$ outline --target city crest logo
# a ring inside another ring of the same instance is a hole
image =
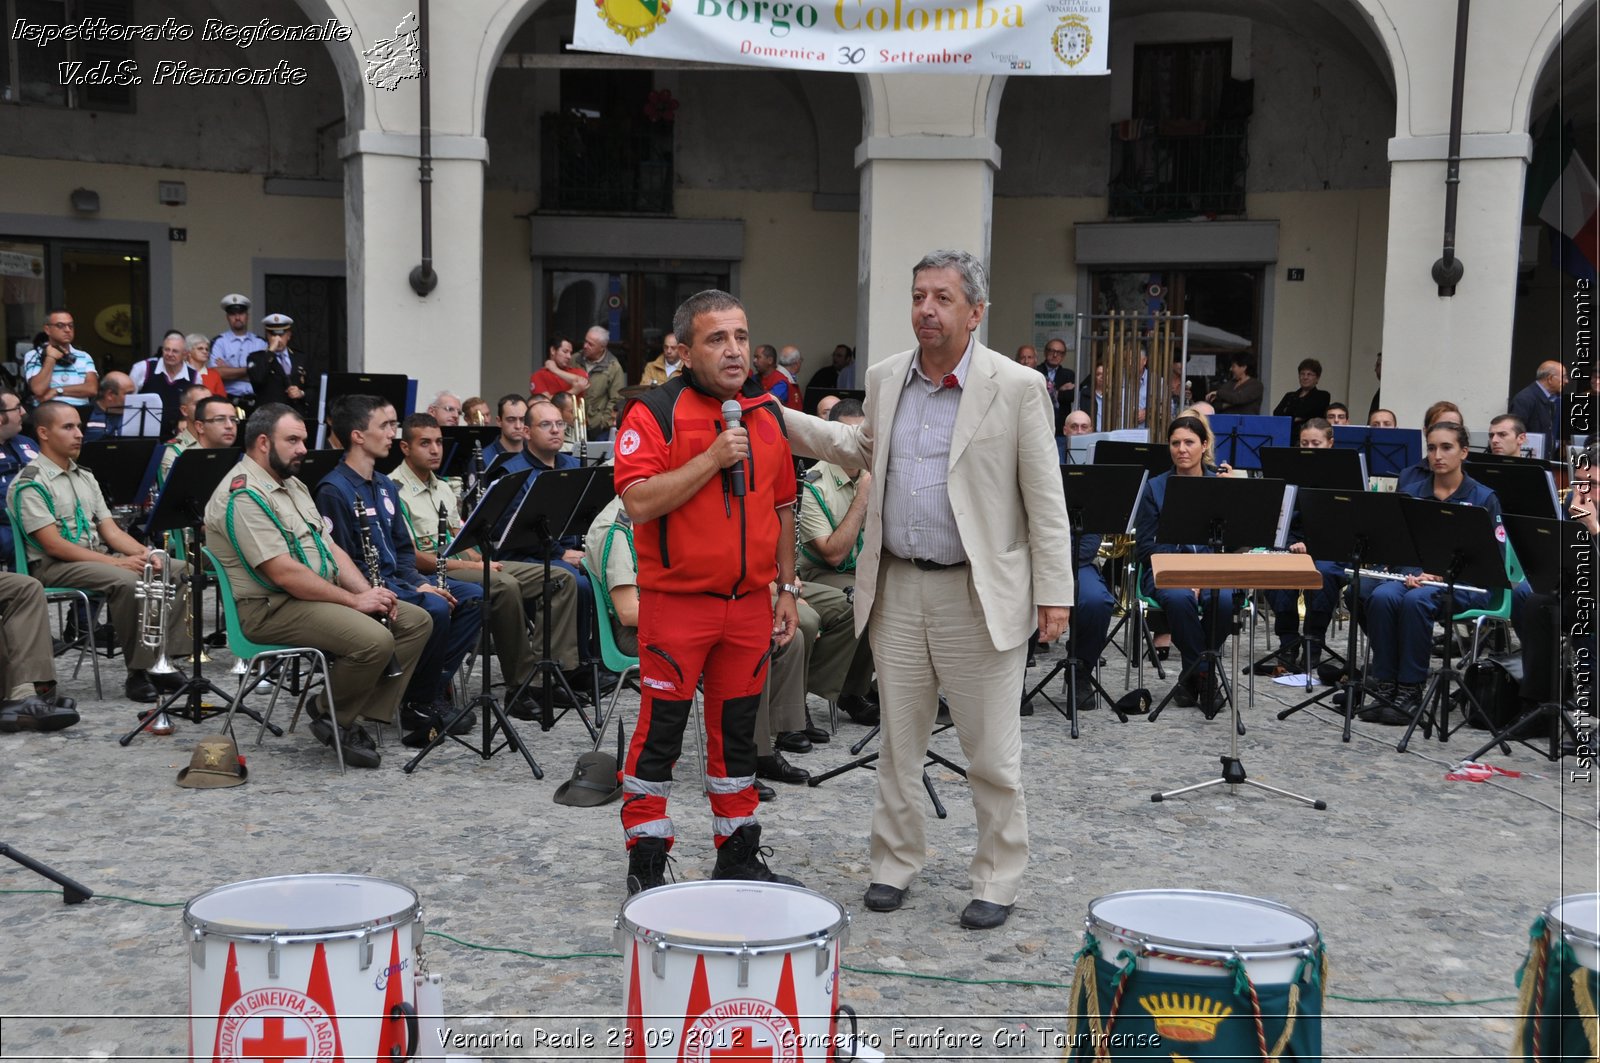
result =
[[[598,15],[611,31],[622,37],[631,45],[664,23],[671,10],[671,0],[594,0]]]
[[[1073,14],[1062,17],[1052,36],[1052,46],[1055,53],[1060,60],[1070,67],[1075,67],[1090,55],[1094,42],[1089,22],[1081,15]]]

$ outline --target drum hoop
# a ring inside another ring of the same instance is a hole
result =
[[[227,884],[208,890],[192,899],[184,906],[183,919],[196,935],[253,943],[301,943],[350,939],[354,940],[419,921],[421,906],[417,892],[402,884],[370,876],[335,874],[273,876]],[[242,887],[291,881],[306,882],[312,880],[327,883],[372,882],[401,889],[412,898],[410,904],[399,912],[365,921],[321,928],[288,928],[280,930],[264,930],[259,927],[245,927],[199,917],[192,912],[194,906],[217,893]]]
[[[838,911],[839,918],[826,928],[789,937],[735,942],[725,940],[709,940],[657,931],[637,924],[626,913],[628,901],[624,902],[615,922],[616,929],[649,944],[652,948],[679,949],[710,954],[747,955],[778,954],[831,942],[847,933],[850,922],[849,912],[832,899],[802,887],[773,883],[761,883],[761,888],[799,893],[825,901]],[[657,887],[649,892],[654,893],[700,887],[705,883],[687,882]]]
[[[1595,902],[1600,900],[1600,893],[1569,895],[1558,899],[1550,904],[1544,911],[1544,917],[1547,928],[1553,929],[1565,942],[1575,942],[1593,948],[1600,948],[1600,932],[1589,931],[1563,922],[1555,913],[1569,904],[1581,904],[1586,901]]]
[[[1138,942],[1141,954],[1160,951],[1188,958],[1209,959],[1234,956],[1254,960],[1266,960],[1309,955],[1321,946],[1320,929],[1313,919],[1286,905],[1262,898],[1212,891],[1166,889],[1125,891],[1102,896],[1090,902],[1085,928],[1087,932],[1102,931],[1108,935]],[[1270,909],[1296,918],[1310,925],[1310,935],[1297,940],[1259,945],[1225,945],[1163,937],[1146,932],[1120,926],[1096,915],[1095,907],[1105,901],[1144,897],[1162,899],[1197,894],[1210,898],[1247,902],[1252,906]]]

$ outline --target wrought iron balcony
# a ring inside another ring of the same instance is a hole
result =
[[[1245,189],[1248,153],[1244,120],[1210,123],[1154,123],[1131,121],[1111,125],[1109,144],[1110,174],[1108,185],[1109,216],[1130,218],[1173,218],[1200,215],[1242,215],[1245,211]]]
[[[673,208],[673,124],[638,122],[553,113],[541,116],[541,209],[550,212],[670,214]]]

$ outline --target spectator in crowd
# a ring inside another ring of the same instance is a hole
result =
[[[1245,415],[1256,415],[1260,413],[1264,389],[1256,374],[1254,359],[1247,353],[1235,352],[1228,362],[1229,379],[1206,396],[1206,400],[1212,404],[1218,413]]]
[[[249,329],[251,300],[242,294],[234,293],[222,297],[221,306],[226,318],[228,329],[211,340],[211,353],[217,373],[224,383],[227,394],[237,400],[253,400],[254,392],[249,376],[249,355],[268,349],[268,342]]]
[[[131,378],[126,374],[112,370],[101,378],[95,403],[87,410],[84,425],[84,442],[90,442],[105,438],[121,437],[123,413],[128,395],[135,393],[136,389]]]
[[[854,351],[846,345],[840,344],[833,349],[830,364],[817,370],[807,383],[807,390],[849,390],[854,388]]]
[[[1545,456],[1556,455],[1558,441],[1564,425],[1565,417],[1562,407],[1562,390],[1566,381],[1564,365],[1559,361],[1547,360],[1539,365],[1535,380],[1512,397],[1508,411],[1521,420],[1529,436],[1541,436],[1545,438]]]
[[[227,395],[225,385],[218,371],[210,366],[211,352],[211,341],[200,333],[192,333],[184,337],[186,348],[186,359],[191,368],[200,376],[200,382],[218,397]]]
[[[609,350],[610,333],[604,328],[596,326],[587,331],[582,352],[582,370],[587,376],[588,386],[576,394],[582,394],[588,439],[594,441],[610,439],[615,426],[622,389],[626,383],[625,373],[619,360]]]
[[[451,391],[440,391],[426,410],[435,420],[438,427],[455,427],[462,423],[463,406],[461,400]]]
[[[556,335],[548,348],[548,356],[545,364],[530,377],[529,394],[551,395],[561,391],[571,390],[577,395],[582,395],[588,387],[588,378],[585,370],[573,364],[574,354],[571,341],[564,336]]]
[[[1300,362],[1297,368],[1299,388],[1283,395],[1273,412],[1274,416],[1290,416],[1293,421],[1291,434],[1297,436],[1304,423],[1311,418],[1324,419],[1332,398],[1327,391],[1317,388],[1323,371],[1320,361],[1314,358],[1306,358]]]
[[[24,361],[23,376],[35,402],[59,401],[75,407],[88,408],[98,391],[98,375],[92,355],[74,346],[75,320],[70,312],[62,308],[49,311],[45,324],[45,342],[29,353]]]
[[[1036,348],[1031,345],[1025,344],[1017,349],[1015,360],[1026,368],[1038,368],[1039,364]]]
[[[798,375],[804,358],[796,345],[786,345],[780,349],[778,356],[778,369],[786,378],[787,391],[783,399],[785,407],[798,411],[802,409],[802,403]]]
[[[1381,376],[1382,352],[1380,349],[1375,356],[1374,369],[1374,376],[1379,382],[1379,387],[1374,391],[1369,408],[1369,417],[1380,408],[1381,392]]]
[[[665,383],[682,368],[682,361],[675,334],[669,331],[663,337],[661,354],[646,365],[640,382],[646,386],[658,386]]]

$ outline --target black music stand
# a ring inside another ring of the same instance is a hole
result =
[[[456,536],[437,557],[441,566],[446,558],[476,548],[481,552],[485,597],[483,606],[484,618],[480,633],[481,693],[470,702],[459,706],[437,729],[430,741],[401,767],[404,773],[411,774],[427,755],[447,739],[478,753],[486,761],[508,746],[521,753],[536,779],[543,779],[543,771],[515,730],[501,704],[491,693],[490,663],[491,655],[489,616],[491,612],[494,582],[491,576],[495,550],[494,530],[514,501],[532,470],[524,470],[504,477],[491,488],[468,516]],[[453,733],[456,722],[475,707],[478,711],[482,726],[480,745],[476,745]],[[505,734],[506,740],[498,745],[493,744],[497,728]]]
[[[1491,593],[1509,590],[1504,554],[1496,539],[1494,520],[1484,508],[1401,496],[1402,510],[1424,571],[1440,574],[1445,584],[1439,619],[1448,629],[1455,612],[1455,597],[1458,586],[1472,585]],[[1451,637],[1445,637],[1442,666],[1429,680],[1396,751],[1404,752],[1420,722],[1425,738],[1430,736],[1430,726],[1437,725],[1440,743],[1448,741],[1452,681],[1460,686],[1459,693],[1470,705],[1457,729],[1473,718],[1472,711],[1486,717],[1485,711],[1465,683],[1464,674],[1453,667]]]
[[[1594,544],[1587,530],[1577,521],[1506,515],[1503,522],[1526,578],[1535,593],[1563,598],[1564,587],[1562,574],[1563,560],[1593,553]],[[1509,755],[1509,741],[1516,741],[1555,763],[1562,759],[1563,737],[1577,747],[1582,743],[1564,698],[1561,638],[1552,639],[1552,660],[1550,664],[1555,683],[1554,698],[1524,713],[1497,733],[1466,760],[1475,762],[1497,744]],[[1548,748],[1540,749],[1523,733],[1538,733],[1538,724],[1544,724],[1543,733],[1548,736]]]
[[[1480,455],[1468,456],[1466,474],[1495,492],[1503,513],[1549,519],[1559,519],[1561,514],[1558,492],[1553,474],[1545,462],[1526,459],[1511,459],[1492,456],[1492,461],[1479,461]]]
[[[1173,465],[1169,445],[1162,443],[1134,442],[1103,438],[1094,446],[1093,463],[1097,465],[1136,465],[1146,469],[1152,478],[1172,469]]]
[[[1287,531],[1284,503],[1293,500],[1285,481],[1227,477],[1173,476],[1169,480],[1156,534],[1157,542],[1172,544],[1206,544],[1212,553],[1234,552],[1264,546],[1280,546]],[[1207,688],[1197,693],[1202,707],[1209,705],[1208,720],[1221,711],[1217,699],[1218,688],[1233,710],[1235,729],[1244,733],[1232,687],[1220,663],[1220,654],[1207,648],[1195,665],[1207,665]],[[1210,588],[1206,622],[1212,625],[1225,622],[1218,614],[1219,590]],[[1185,677],[1181,673],[1177,683],[1147,717],[1153,723],[1175,696]]]
[[[139,492],[142,483],[147,492],[151,483],[146,482],[146,472],[152,468],[152,459],[162,444],[154,437],[117,437],[83,443],[78,462],[93,473],[109,506],[116,507],[140,504],[141,496]]]
[[[1422,459],[1422,433],[1416,429],[1371,428],[1363,426],[1341,425],[1333,427],[1335,448],[1358,450],[1365,455],[1367,467],[1371,476],[1397,477],[1408,468],[1418,465]]]
[[[1080,544],[1084,533],[1109,535],[1133,533],[1139,501],[1149,474],[1137,466],[1111,465],[1062,465],[1061,472],[1070,527],[1071,558],[1076,566]],[[1071,738],[1080,737],[1076,692],[1080,665],[1077,657],[1078,623],[1075,617],[1069,627],[1068,654],[1021,699],[1025,709],[1036,695],[1042,698],[1069,720]],[[1108,694],[1090,669],[1086,678],[1098,697],[1104,699],[1122,723],[1127,723],[1129,713],[1140,714],[1149,710],[1151,699],[1148,690],[1138,689],[1125,694],[1125,703],[1120,703]],[[1068,699],[1070,711],[1059,704],[1045,692],[1047,686],[1063,671],[1068,672]]]
[[[1260,451],[1261,469],[1265,477],[1283,480],[1299,489],[1334,490],[1360,492],[1365,491],[1368,481],[1364,454],[1358,451],[1333,448],[1263,447]],[[1301,638],[1307,694],[1312,691],[1313,651],[1316,647],[1307,639]],[[1298,507],[1292,531],[1303,536],[1304,520],[1299,516]],[[1270,655],[1252,664],[1252,669],[1270,659]],[[1346,659],[1330,652],[1331,657],[1343,663]]]
[[[1265,447],[1291,447],[1292,419],[1287,417],[1252,415],[1216,414],[1208,419],[1219,463],[1227,463],[1231,468],[1251,470],[1262,468],[1260,452]]]
[[[179,714],[197,724],[213,716],[225,714],[235,697],[204,677],[201,622],[206,579],[201,546],[205,509],[217,487],[237,466],[241,452],[238,448],[206,449],[195,447],[182,452],[172,464],[150,520],[149,533],[152,541],[165,532],[178,531],[184,539],[190,579],[190,608],[195,619],[192,625],[191,675],[154,709],[141,714],[139,725],[118,740],[124,747],[182,699],[187,705]],[[259,723],[264,722],[259,713],[243,706],[240,710]],[[208,705],[204,700],[207,693],[221,699],[222,705]],[[280,728],[271,725],[274,736],[283,734]],[[193,537],[183,534],[193,530]]]
[[[872,727],[867,734],[848,748],[851,756],[857,758],[826,772],[811,776],[807,781],[808,787],[817,787],[824,782],[853,770],[861,768],[876,770],[875,764],[882,752],[874,752],[865,756],[858,755],[881,732],[881,723]],[[935,764],[942,766],[963,778],[967,777],[968,771],[930,748],[925,751],[925,764],[922,773],[922,781],[938,819],[948,818],[948,814],[926,769]],[[934,726],[929,739],[954,727],[952,721]]]
[[[0,842],[0,857],[7,858],[61,886],[63,891],[63,903],[69,905],[78,904],[94,896],[93,891],[60,872],[18,851],[7,844]]]
[[[341,449],[321,449],[308,451],[304,456],[297,477],[310,489],[314,490],[326,476],[334,470],[343,459],[345,452]]]
[[[1297,507],[1301,517],[1301,530],[1308,554],[1314,558],[1345,558],[1351,580],[1351,615],[1346,644],[1346,676],[1339,683],[1276,714],[1280,720],[1342,692],[1346,697],[1342,741],[1350,742],[1352,721],[1367,697],[1389,708],[1398,708],[1390,699],[1366,690],[1356,671],[1358,630],[1364,605],[1361,589],[1363,579],[1378,578],[1363,575],[1363,568],[1376,564],[1414,568],[1420,563],[1402,514],[1402,496],[1392,492],[1344,491],[1306,488],[1297,493]]]
[[[546,593],[542,597],[542,654],[532,674],[508,700],[513,703],[536,681],[541,681],[541,729],[548,732],[559,718],[553,710],[555,682],[567,692],[569,708],[563,710],[560,717],[575,708],[593,739],[598,734],[553,655],[550,586],[553,557],[561,538],[585,532],[599,512],[616,496],[611,468],[584,467],[542,472],[534,481],[509,523],[500,542],[501,551],[543,556]],[[592,700],[598,707],[600,696],[597,676]]]
[[[470,472],[474,439],[484,447],[489,446],[499,434],[499,427],[484,425],[458,425],[441,428],[441,435],[444,446],[444,454],[437,476],[466,478]]]

